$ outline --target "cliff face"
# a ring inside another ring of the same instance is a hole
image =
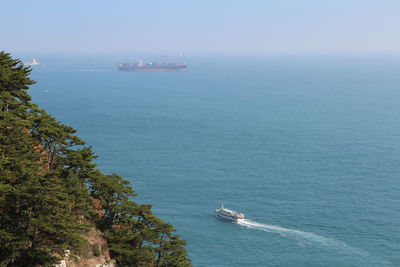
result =
[[[109,252],[106,240],[103,237],[101,232],[94,227],[90,231],[83,236],[87,242],[84,247],[82,253],[78,255],[71,255],[68,249],[65,253],[64,259],[58,264],[57,263],[56,267],[86,267],[90,266],[97,267],[112,267],[116,266],[115,260],[110,259]]]

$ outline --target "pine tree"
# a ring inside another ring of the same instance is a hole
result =
[[[191,266],[190,261],[186,253],[185,242],[173,234],[175,230],[172,225],[164,222],[151,213],[151,205],[136,204],[133,200],[136,195],[129,182],[116,174],[104,175],[98,170],[92,160],[96,157],[90,147],[86,147],[84,142],[76,136],[76,130],[59,122],[32,102],[26,90],[34,83],[28,76],[31,70],[18,60],[12,59],[9,54],[0,51],[0,266],[52,266],[60,260],[56,255],[63,255],[65,250],[70,250],[74,254],[79,254],[83,241],[82,234],[95,226],[102,231],[108,243],[110,253],[120,266]],[[95,208],[93,203],[98,203]]]
[[[65,249],[78,250],[82,240],[80,233],[88,227],[84,224],[77,221],[72,207],[73,197],[67,190],[66,181],[61,178],[60,171],[56,170],[54,162],[55,156],[50,157],[49,163],[50,169],[43,168],[44,163],[42,159],[44,153],[59,155],[67,143],[69,133],[73,133],[72,129],[56,123],[49,126],[47,133],[41,129],[35,132],[35,119],[52,120],[47,114],[39,114],[36,106],[30,103],[30,98],[26,91],[33,82],[27,76],[30,72],[29,68],[23,67],[20,61],[12,59],[8,53],[0,52],[0,151],[1,155],[0,170],[0,263],[11,266],[33,266],[37,264],[47,265],[57,262],[58,258],[54,256],[57,252],[62,255]],[[49,145],[45,142],[55,139],[52,144],[44,149],[42,144]],[[69,138],[75,142],[74,137]]]
[[[139,205],[132,201],[136,194],[129,185],[129,183],[116,174],[110,175],[103,175],[99,172],[92,182],[91,192],[93,197],[99,200],[105,212],[98,221],[98,227],[103,231],[108,242],[111,255],[122,266],[191,266],[184,247],[186,243],[173,234],[175,230],[172,225],[164,222],[152,214],[150,205]]]

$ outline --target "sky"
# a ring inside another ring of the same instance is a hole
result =
[[[400,52],[400,0],[219,0],[95,0],[66,0],[13,0],[2,1],[0,11],[0,50],[11,52],[172,52],[181,51],[187,53],[265,53],[340,52]]]

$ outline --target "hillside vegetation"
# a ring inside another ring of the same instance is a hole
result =
[[[136,194],[131,187],[129,182],[116,174],[106,175],[100,172],[93,163],[94,153],[76,134],[76,130],[61,123],[33,103],[27,91],[34,82],[28,77],[32,69],[23,66],[20,60],[14,59],[7,53],[0,51],[0,266],[55,266],[64,256],[67,250],[70,258],[78,262],[88,246],[88,233],[94,229],[99,230],[106,241],[110,256],[120,266],[191,266],[185,247],[185,241],[179,239],[172,225],[163,221],[152,214],[150,205],[139,204],[133,201]],[[94,256],[102,252],[96,248],[91,250]]]

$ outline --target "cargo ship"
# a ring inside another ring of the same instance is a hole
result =
[[[182,71],[186,70],[186,64],[184,63],[169,63],[159,64],[155,62],[143,63],[142,59],[139,59],[137,62],[132,64],[128,63],[119,63],[118,68],[119,71]]]

